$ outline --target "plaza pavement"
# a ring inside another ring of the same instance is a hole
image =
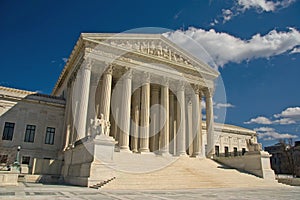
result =
[[[186,200],[193,199],[221,199],[225,200],[234,199],[249,199],[254,200],[258,199],[287,200],[300,199],[300,187],[285,186],[281,187],[251,188],[212,188],[185,190],[115,190],[95,189],[80,187],[61,185],[46,185],[38,183],[20,183],[19,186],[6,186],[0,188],[0,199],[10,200],[11,199],[23,199],[41,200],[48,199],[46,200],[63,199],[84,199],[82,200],[96,199],[107,200],[105,199],[124,200],[130,200],[132,199],[137,200],[141,199],[143,200],[160,199],[164,200],[175,199],[175,200],[180,199]]]

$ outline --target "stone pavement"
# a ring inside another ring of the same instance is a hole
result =
[[[129,190],[99,190],[81,187],[57,185],[45,185],[37,183],[20,183],[19,186],[8,186],[0,188],[0,199],[10,200],[11,199],[36,199],[41,200],[48,199],[46,200],[59,199],[99,199],[104,200],[108,199],[123,200],[132,199],[136,200],[143,199],[141,200],[156,199],[166,200],[173,199],[182,199],[186,200],[193,199],[246,199],[270,199],[274,200],[287,199],[291,200],[294,199],[300,199],[300,187],[292,187],[272,188],[272,187],[256,189],[250,188],[220,188],[204,189],[182,190],[135,190],[137,191]]]

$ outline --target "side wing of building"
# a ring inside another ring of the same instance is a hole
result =
[[[0,132],[1,136],[0,145],[0,149],[1,165],[9,165],[16,161],[17,149],[21,148],[20,153],[19,162],[24,165],[32,166],[33,158],[50,159],[57,159],[64,140],[63,133],[64,122],[65,102],[63,99],[47,95],[43,95],[32,92],[3,87],[0,87]]]

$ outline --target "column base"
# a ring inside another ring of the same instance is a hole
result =
[[[149,153],[150,152],[149,148],[140,148],[139,151],[139,153]]]
[[[133,148],[132,153],[138,153],[140,152],[136,149],[134,149]]]
[[[191,157],[196,158],[203,158],[204,156],[200,153],[193,153]]]
[[[132,151],[130,151],[129,147],[119,147],[119,152],[132,153]]]
[[[181,157],[187,157],[189,156],[185,153],[187,152],[179,152],[175,155]]]
[[[164,151],[162,152],[158,152],[158,155],[165,157],[173,157],[171,156],[173,155],[168,152]]]

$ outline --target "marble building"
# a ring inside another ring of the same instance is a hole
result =
[[[61,175],[66,182],[79,185],[88,185],[111,176],[102,164],[113,162],[113,155],[118,153],[139,154],[153,154],[161,156],[188,156],[196,158],[218,156],[222,154],[226,156],[237,156],[248,151],[247,140],[256,141],[256,132],[239,127],[214,123],[213,101],[214,89],[214,80],[220,75],[217,71],[159,34],[112,34],[82,33],[79,38],[50,96],[11,88],[0,87],[0,109],[1,113],[0,122],[2,137],[0,144],[1,163],[10,164],[15,160],[17,147],[21,146],[21,161],[24,173],[45,173],[37,164],[41,159],[50,160],[55,169],[51,169],[53,173]],[[202,115],[202,101],[205,101],[205,121]],[[104,161],[95,156],[99,150],[106,152],[99,155]]]

